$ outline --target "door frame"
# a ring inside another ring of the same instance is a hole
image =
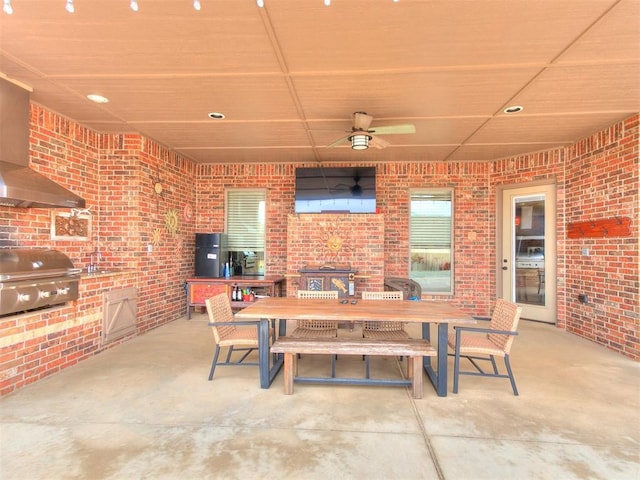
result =
[[[504,298],[505,287],[503,279],[503,254],[505,247],[503,239],[505,232],[505,216],[510,214],[502,209],[506,194],[520,194],[525,195],[529,194],[528,190],[534,190],[538,187],[550,188],[552,198],[545,199],[550,205],[545,214],[545,223],[554,227],[545,230],[545,246],[552,245],[556,248],[557,236],[557,183],[554,178],[537,181],[515,184],[501,185],[497,187],[496,202],[496,298]],[[523,304],[523,319],[529,319],[553,324],[557,324],[557,287],[556,283],[557,261],[557,251],[554,247],[550,255],[545,254],[545,274],[547,282],[545,282],[545,296],[547,303],[545,307],[539,307]],[[535,318],[535,315],[530,315],[530,319],[526,314],[529,309],[543,309],[547,312],[546,319]],[[509,269],[515,271],[515,265],[508,265]]]

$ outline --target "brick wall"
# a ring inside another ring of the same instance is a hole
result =
[[[492,240],[494,211],[490,209],[488,165],[478,162],[434,163],[411,164],[398,162],[377,165],[377,203],[384,226],[384,241],[383,248],[384,262],[382,275],[407,277],[409,266],[409,246],[408,229],[409,197],[410,189],[449,187],[454,188],[455,219],[456,225],[454,234],[455,296],[436,297],[448,299],[470,312],[484,315],[488,314],[495,285],[495,273],[490,262],[492,257],[484,246]],[[224,188],[265,188],[267,192],[267,274],[295,273],[301,265],[319,263],[318,252],[308,244],[304,251],[288,252],[288,216],[294,212],[295,164],[264,164],[225,165],[209,164],[198,166],[197,202],[198,206],[197,231],[224,231]],[[330,216],[322,214],[310,217],[325,223]],[[368,229],[360,229],[359,234],[366,238]],[[287,264],[292,258],[296,259],[293,266]],[[300,167],[317,166],[314,164],[301,164]],[[372,269],[363,264],[362,271]],[[358,245],[355,238],[351,245]]]
[[[638,114],[568,147],[505,159],[492,162],[490,175],[492,193],[497,186],[545,180],[554,180],[557,188],[557,262],[558,326],[632,358],[640,359],[640,285],[638,251],[639,153]],[[617,217],[631,217],[631,235],[627,237],[592,239],[572,239],[567,237],[567,227],[569,223]],[[591,302],[585,306],[576,300],[579,293],[587,293]],[[589,257],[581,255],[583,247],[589,249]]]
[[[429,188],[453,188],[454,222],[453,252],[454,296],[433,296],[423,295],[424,299],[447,299],[470,313],[487,316],[495,289],[495,274],[491,260],[491,253],[487,247],[493,240],[495,210],[491,208],[487,164],[482,162],[446,162],[402,163],[377,164],[377,192],[379,209],[385,217],[385,275],[392,277],[409,277],[409,198],[412,189]]]
[[[101,268],[130,269],[133,273],[114,277],[82,278],[80,285],[80,298],[62,307],[38,313],[26,314],[0,319],[0,394],[4,394],[58,371],[107,348],[102,345],[102,317],[103,295],[106,291],[133,286],[137,288],[138,313],[137,330],[141,333],[183,316],[185,305],[184,281],[193,271],[193,247],[194,221],[184,219],[185,206],[195,207],[195,167],[192,163],[152,141],[138,135],[121,135],[99,134],[36,105],[31,105],[30,167],[84,198],[92,214],[92,227],[89,241],[51,239],[50,232],[52,210],[0,207],[0,247],[44,247],[57,249],[68,255],[76,267],[85,268],[94,249],[98,247],[102,255]],[[177,231],[170,233],[166,227],[166,216],[172,210],[178,218]],[[160,197],[153,192],[153,182],[160,178],[167,189]],[[153,251],[146,251],[150,243]]]
[[[101,137],[101,174],[100,191],[101,247],[108,262],[119,267],[136,269],[139,275],[138,288],[138,331],[143,332],[178,318],[184,312],[185,298],[184,285],[186,277],[192,275],[194,253],[193,238],[195,233],[193,216],[186,218],[186,208],[195,209],[195,167],[193,163],[150,140],[138,135],[106,134]],[[157,180],[165,187],[161,195],[156,194],[153,187]],[[167,219],[177,219],[176,229],[167,228]]]
[[[377,285],[383,276],[408,276],[408,227],[409,193],[412,188],[454,187],[454,295],[444,298],[474,314],[486,315],[496,295],[496,193],[498,186],[553,179],[557,186],[558,276],[564,280],[558,285],[558,326],[634,358],[640,358],[638,336],[638,115],[579,142],[571,147],[490,162],[418,163],[393,162],[376,165],[379,214],[348,216],[343,227],[354,254],[348,261],[374,276],[369,286]],[[295,234],[289,245],[288,233],[294,198],[295,164],[196,165],[150,140],[135,134],[99,134],[33,104],[31,110],[31,167],[85,198],[93,213],[94,226],[90,241],[50,239],[51,210],[44,209],[16,209],[0,206],[0,246],[49,247],[66,252],[78,267],[87,267],[90,252],[98,245],[103,255],[103,267],[129,268],[136,272],[125,280],[138,288],[139,311],[138,332],[143,332],[184,315],[184,280],[193,274],[194,232],[224,231],[224,189],[229,188],[265,188],[267,192],[267,274],[284,274],[306,263],[317,263],[317,250],[310,249],[293,258],[292,247],[302,251],[303,236],[325,235],[332,227]],[[118,285],[87,285],[79,301],[50,312],[0,320],[0,388],[4,394],[100,351],[101,327],[97,318],[102,291]],[[566,223],[618,215],[632,217],[632,235],[627,238],[576,240],[566,238]],[[366,247],[384,258],[383,267],[361,263],[359,246],[373,238],[378,242],[383,230],[383,254],[371,243]],[[178,217],[176,232],[167,231],[166,220],[170,212]],[[166,190],[161,197],[152,192],[155,179],[163,181]],[[577,292],[589,294],[593,302],[585,306],[576,302]],[[187,206],[193,207],[193,216],[187,220],[184,214]],[[589,258],[579,255],[583,247],[591,249]]]
[[[380,214],[290,214],[288,218],[287,239],[287,273],[293,275],[287,282],[288,295],[293,296],[298,289],[306,289],[306,286],[301,286],[295,276],[299,270],[307,266],[329,264],[348,266],[358,274],[355,283],[357,295],[366,290],[382,290],[385,273],[385,260],[384,243],[385,237],[384,216]],[[342,245],[339,251],[331,250],[328,245],[333,236],[342,239]]]
[[[195,232],[223,232],[225,227],[224,206],[226,188],[258,188],[267,190],[266,209],[266,257],[265,271],[267,275],[280,275],[286,273],[287,247],[286,249],[287,215],[293,212],[294,197],[295,165],[289,164],[237,164],[230,165],[204,164],[198,166],[197,172]]]
[[[567,289],[566,304],[566,330],[636,359],[640,359],[640,294],[638,246],[639,198],[638,194],[639,180],[638,160],[639,156],[639,117],[635,116],[589,137],[567,149],[567,158],[571,159],[566,165],[567,188],[566,195],[566,222],[569,223],[619,217],[631,217],[631,236],[606,238],[566,238]],[[588,294],[589,302],[584,305],[576,299],[580,293]],[[589,250],[588,256],[581,255],[584,248]]]
[[[557,326],[564,329],[566,321],[566,258],[565,251],[566,221],[565,217],[566,203],[566,179],[565,166],[567,153],[565,149],[556,149],[547,151],[536,152],[520,156],[502,159],[491,162],[489,176],[491,188],[491,211],[495,212],[498,208],[496,204],[498,187],[517,186],[534,182],[545,182],[554,183],[556,190],[556,231],[557,239],[556,252],[557,278],[547,280],[555,282],[557,297]],[[496,256],[496,241],[494,237],[489,249],[491,257],[491,264],[496,272],[497,261]],[[495,218],[492,231],[496,231]]]

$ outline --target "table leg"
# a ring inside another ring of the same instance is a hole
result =
[[[269,328],[270,320],[265,318],[264,318],[259,321],[258,330],[258,349],[259,361],[260,383],[261,388],[268,389],[276,375],[283,366],[284,360],[282,355],[278,355],[278,357],[273,359],[273,364],[270,368],[270,343]],[[279,331],[283,331],[282,326]]]
[[[431,363],[431,357],[427,356],[423,356],[423,367],[429,378],[436,390],[438,396],[444,397],[447,396],[447,343],[448,323],[439,323],[437,327],[438,331],[437,362],[437,372],[433,367]],[[430,341],[430,323],[422,323],[422,331],[423,339]]]
[[[285,394],[289,395],[293,394],[294,381],[294,377],[296,374],[297,367],[296,366],[297,358],[297,354],[288,353],[284,355],[284,384]]]
[[[437,395],[443,397],[447,396],[447,364],[448,360],[447,351],[448,347],[447,343],[448,327],[448,323],[438,323],[438,342],[437,353],[438,363],[437,370],[438,368],[437,383]]]
[[[258,347],[259,361],[260,383],[261,388],[266,389],[270,387],[269,350],[270,341],[269,336],[269,323],[268,319],[261,319],[258,328]]]

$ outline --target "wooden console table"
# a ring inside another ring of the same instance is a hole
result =
[[[279,297],[285,295],[285,278],[282,276],[233,276],[228,278],[224,277],[215,278],[211,277],[200,277],[190,278],[186,280],[187,290],[187,300],[186,311],[187,319],[191,319],[191,307],[204,307],[206,299],[220,293],[226,293],[231,301],[231,294],[235,286],[242,288],[248,288],[256,291],[256,294]],[[251,304],[253,302],[232,301],[231,305],[234,310],[239,310]]]

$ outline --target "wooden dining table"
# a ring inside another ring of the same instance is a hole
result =
[[[447,396],[447,337],[449,324],[475,324],[476,320],[450,303],[439,301],[406,301],[350,299],[348,303],[333,299],[301,299],[294,297],[267,297],[258,300],[237,313],[235,318],[244,322],[254,320],[258,323],[260,382],[261,388],[268,388],[284,363],[281,355],[274,355],[270,362],[269,339],[269,322],[275,320],[279,320],[278,332],[279,336],[286,336],[286,320],[325,319],[343,322],[386,321],[392,320],[407,323],[420,323],[422,327],[422,338],[430,342],[430,324],[437,324],[437,365],[434,369],[430,357],[423,357],[423,367],[428,377],[435,388],[438,396]]]

